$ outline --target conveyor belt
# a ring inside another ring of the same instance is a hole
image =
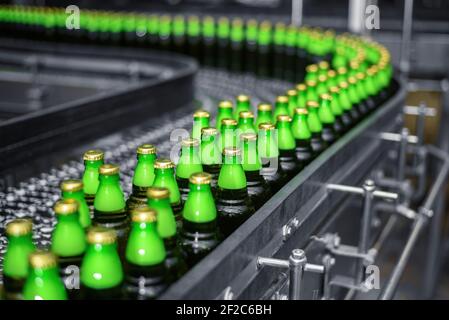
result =
[[[260,80],[253,76],[233,74],[227,72],[208,69],[204,69],[197,74],[196,84],[196,105],[183,106],[175,113],[151,119],[141,125],[118,132],[100,139],[91,144],[69,150],[64,155],[65,163],[58,165],[54,164],[50,165],[48,170],[19,183],[16,187],[9,187],[6,192],[0,193],[0,210],[3,214],[0,218],[0,275],[3,267],[2,259],[7,241],[4,230],[5,225],[10,221],[16,218],[31,217],[33,221],[33,235],[38,247],[43,248],[49,248],[52,230],[56,222],[52,208],[54,204],[60,197],[60,184],[63,180],[73,178],[77,179],[81,178],[84,168],[83,162],[80,155],[88,148],[100,148],[105,151],[105,159],[110,163],[119,164],[121,169],[121,184],[126,197],[130,194],[132,183],[132,176],[136,162],[135,151],[138,145],[145,143],[157,145],[158,155],[168,157],[171,149],[176,143],[170,141],[170,133],[176,128],[190,130],[192,123],[192,111],[200,106],[206,110],[215,111],[218,100],[233,99],[240,93],[249,94],[255,103],[266,101],[273,101],[275,96],[287,90],[292,84],[275,80]],[[33,166],[33,162],[28,162],[27,166]]]

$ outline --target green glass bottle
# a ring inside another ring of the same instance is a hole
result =
[[[187,28],[187,35],[188,33],[187,42],[187,53],[193,57],[199,58],[200,54],[200,41],[201,39],[200,34],[201,30],[200,19],[196,16],[190,16],[188,17]]]
[[[216,51],[217,47],[216,38],[216,26],[214,18],[210,16],[205,16],[202,21],[202,39],[203,49],[202,54],[200,58],[201,63],[206,66],[212,67],[216,66],[217,53]]]
[[[23,298],[26,300],[67,300],[68,298],[64,285],[59,276],[57,260],[56,256],[52,252],[39,251],[31,253],[29,259],[30,269],[23,290]]]
[[[219,173],[221,168],[222,157],[222,153],[220,152],[219,143],[218,133],[217,129],[213,128],[202,128],[201,153],[201,159],[204,172],[211,174],[211,186],[213,193],[215,193],[218,180]]]
[[[152,187],[167,188],[170,193],[170,204],[175,215],[176,220],[180,222],[181,216],[182,206],[182,202],[180,193],[177,182],[175,178],[174,170],[175,166],[171,160],[167,159],[157,159],[154,166],[155,170],[155,179]]]
[[[84,230],[79,221],[79,206],[77,200],[71,199],[66,199],[57,202],[54,207],[54,211],[57,219],[57,223],[52,234],[52,238],[51,251],[58,257],[59,267],[59,272],[67,290],[70,299],[74,299],[78,298],[78,290],[75,289],[79,279],[73,278],[73,269],[75,266],[79,270],[84,253],[86,249],[86,243]]]
[[[231,101],[221,101],[219,104],[218,109],[218,113],[216,119],[216,127],[221,133],[222,120],[225,119],[233,119],[233,106]]]
[[[313,101],[318,102],[319,100],[319,96],[317,93],[317,84],[318,82],[314,80],[310,80],[306,82],[307,89],[306,96],[306,100],[309,101]]]
[[[193,266],[210,252],[218,245],[220,238],[217,226],[217,210],[210,186],[211,176],[207,173],[195,173],[190,178],[190,186],[191,190],[184,206],[182,216],[183,220],[182,227],[180,234],[179,243],[182,252],[188,265]]]
[[[292,120],[291,116],[281,115],[278,117],[276,126],[278,138],[279,158],[280,166],[282,170],[286,175],[288,180],[294,177],[302,168],[299,162],[296,157],[296,142],[292,132],[291,124]]]
[[[278,96],[275,103],[275,108],[272,121],[271,122],[276,124],[277,118],[280,115],[289,115],[288,103],[289,103],[288,97],[284,96]]]
[[[100,180],[100,184],[97,191],[94,202],[94,225],[113,229],[117,232],[119,254],[123,257],[125,248],[127,235],[129,230],[129,217],[126,210],[126,205],[123,192],[120,185],[119,168],[117,165],[111,164],[104,164],[99,168]]]
[[[244,37],[244,24],[242,19],[238,18],[234,18],[231,23],[230,42],[230,70],[235,72],[239,72],[243,71],[243,67],[244,67],[243,63]]]
[[[193,117],[194,119],[193,121],[192,138],[199,140],[201,140],[201,130],[204,128],[210,127],[210,121],[209,123],[210,114],[206,111],[200,110],[196,112],[195,112]]]
[[[331,102],[332,98],[329,94],[325,93],[320,96],[320,104],[318,110],[318,114],[320,121],[322,125],[322,136],[323,140],[329,145],[333,143],[338,137],[337,133],[336,133],[334,128],[335,124],[335,118],[331,108]]]
[[[343,119],[343,110],[340,105],[339,98],[338,98],[340,90],[338,86],[332,86],[329,90],[331,99],[330,106],[333,114],[335,118],[334,127],[335,132],[339,135],[341,136],[347,130],[344,124]]]
[[[329,70],[327,74],[327,88],[329,92],[330,88],[334,87],[338,85],[337,78],[337,74],[335,70]]]
[[[16,300],[22,299],[22,294],[23,288],[28,272],[28,260],[31,253],[35,251],[35,246],[32,240],[32,222],[28,219],[17,219],[10,222],[6,225],[6,234],[8,241],[3,261],[3,281],[5,298]]]
[[[249,197],[248,193],[246,177],[241,162],[241,149],[234,147],[230,147],[223,150],[224,159],[218,181],[218,187],[216,197],[216,205],[219,218],[219,227],[221,231],[225,236],[229,235],[251,216],[255,211],[254,205]]]
[[[176,169],[176,179],[183,203],[187,198],[189,191],[189,177],[194,173],[203,171],[199,153],[199,140],[191,138],[187,138],[181,142],[181,153]]]
[[[170,16],[166,15],[162,15],[159,20],[158,36],[158,40],[159,48],[163,49],[164,50],[170,50],[171,48],[171,41],[172,23],[172,19]]]
[[[217,66],[222,69],[228,69],[230,65],[229,57],[230,55],[230,36],[231,28],[229,19],[226,17],[219,17],[217,25],[217,54],[218,52]]]
[[[132,187],[132,192],[126,203],[127,207],[127,211],[130,212],[133,208],[141,206],[146,206],[147,199],[146,196],[146,192],[149,187],[152,186],[155,178],[154,167],[154,163],[156,160],[156,147],[150,144],[143,144],[138,147],[136,151],[137,157],[137,163],[134,171]]]
[[[318,78],[318,84],[317,82],[316,92],[318,96],[319,96],[328,92],[328,88],[327,81],[328,80],[326,75],[320,75]]]
[[[131,213],[131,229],[126,249],[125,277],[124,282],[124,295],[126,299],[143,300],[148,300],[157,298],[167,287],[168,283],[168,274],[165,264],[166,252],[164,242],[158,233],[156,222],[157,212],[153,209],[146,207],[137,207]]]
[[[273,57],[272,48],[272,26],[271,22],[267,20],[268,21],[262,21],[259,26],[258,37],[257,41],[258,45],[257,68],[257,75],[263,77],[267,77],[271,76],[272,72],[272,60],[273,62],[272,55]]]
[[[185,53],[187,52],[186,47],[186,26],[184,16],[180,15],[176,15],[173,20],[173,47],[175,51],[181,53]]]
[[[237,126],[238,124],[236,120],[232,119],[224,119],[223,118],[220,132],[220,136],[219,140],[220,140],[219,146],[220,144],[220,149],[222,150],[227,147],[233,147],[237,146]]]
[[[305,81],[317,81],[318,79],[318,73],[319,69],[318,66],[319,65],[313,64],[306,67],[306,72]]]
[[[317,155],[324,151],[327,147],[327,145],[323,138],[322,130],[323,128],[318,112],[319,106],[318,102],[314,101],[307,101],[308,117],[308,125],[309,129],[312,133],[311,142],[314,153]]]
[[[255,127],[258,128],[261,123],[271,123],[273,118],[272,111],[272,107],[270,104],[264,103],[262,103],[258,105],[258,109],[256,122]]]
[[[251,107],[250,100],[249,96],[245,95],[238,95],[236,101],[236,108],[234,114],[234,118],[235,120],[239,120],[240,113],[242,112],[246,112],[251,111]]]
[[[342,118],[343,123],[346,130],[349,130],[355,123],[357,119],[353,117],[358,115],[357,114],[357,113],[354,114],[352,110],[353,110],[351,101],[350,101],[347,90],[348,88],[348,84],[346,81],[342,81],[344,82],[339,83],[339,90],[338,99],[341,107],[343,111]]]
[[[258,138],[258,150],[262,165],[261,173],[269,185],[273,193],[275,193],[281,189],[286,182],[287,178],[280,165],[279,156],[279,151],[276,131],[274,125],[270,123],[263,123],[259,125]]]
[[[116,300],[122,298],[122,284],[124,277],[123,270],[119,255],[117,251],[117,233],[112,229],[101,227],[93,227],[88,230],[87,237],[88,246],[82,261],[80,277],[81,277],[81,295],[84,299],[95,300]]]
[[[159,236],[163,239],[166,252],[165,264],[168,271],[168,278],[170,282],[174,281],[183,275],[186,271],[186,265],[177,246],[177,223],[172,209],[170,205],[169,190],[166,188],[150,187],[147,192],[148,202],[148,206],[157,211],[157,229]]]
[[[360,96],[359,96],[356,88],[357,80],[355,77],[349,77],[347,81],[348,86],[346,90],[347,90],[347,94],[350,102],[351,102],[352,106],[351,111],[351,115],[353,119],[358,122],[361,118],[363,114],[364,110],[364,106],[362,106]]]
[[[83,187],[83,183],[79,180],[66,180],[61,183],[62,197],[64,199],[75,199],[78,203],[78,207],[79,221],[82,227],[85,228],[89,227],[91,224],[91,216],[89,207],[84,197]]]
[[[306,108],[307,98],[307,86],[304,84],[298,84],[296,87],[297,95],[298,99],[296,104],[298,108]]]
[[[83,175],[82,182],[83,180],[84,195],[87,203],[90,208],[92,215],[93,211],[93,205],[95,197],[99,184],[99,170],[100,166],[104,164],[104,152],[100,150],[89,150],[84,153],[83,157],[85,168]]]
[[[292,132],[294,137],[296,141],[296,149],[295,147],[296,156],[301,166],[304,167],[310,163],[313,159],[314,155],[311,143],[311,137],[312,135],[308,127],[308,110],[305,108],[298,108],[295,110],[295,114],[292,121]]]
[[[357,85],[356,85],[358,93],[362,100],[365,107],[366,107],[365,114],[375,109],[376,105],[375,101],[368,92],[366,84],[368,79],[367,75],[363,72],[359,72],[356,76],[357,80]]]
[[[240,112],[239,117],[237,128],[238,132],[237,131],[237,136],[244,133],[255,133],[256,131],[254,125],[254,115],[252,112],[248,111],[244,111]]]
[[[257,47],[258,31],[259,33],[258,26],[258,21],[254,19],[250,19],[246,21],[245,40],[245,71],[250,72],[248,73],[256,74],[257,70]]]
[[[248,193],[253,203],[256,211],[271,197],[271,189],[260,172],[261,172],[262,167],[257,148],[257,135],[254,133],[245,133],[240,136],[242,155],[242,166],[245,172],[245,177],[246,177]]]
[[[294,111],[297,107],[298,93],[296,90],[292,89],[287,91],[288,103],[288,115],[293,116],[294,112]]]

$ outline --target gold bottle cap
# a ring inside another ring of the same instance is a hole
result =
[[[329,69],[329,63],[326,61],[321,61],[319,64],[319,68],[325,70]]]
[[[222,100],[219,104],[219,108],[222,109],[232,109],[233,107],[233,105],[231,101],[227,100],[223,101]]]
[[[327,76],[325,75],[321,75],[318,77],[318,81],[320,82],[324,82],[327,81]]]
[[[336,86],[334,86],[330,88],[330,92],[333,93],[338,93],[340,92],[340,88]]]
[[[243,111],[239,113],[239,118],[248,119],[254,118],[254,114],[252,112],[248,111]]]
[[[276,100],[277,103],[288,103],[288,98],[285,96],[278,96]]]
[[[237,96],[237,101],[240,102],[248,102],[250,100],[249,96],[245,95],[241,95]]]
[[[55,267],[57,266],[57,259],[55,255],[51,252],[47,251],[38,251],[31,253],[29,257],[29,261],[32,268],[43,269]]]
[[[195,112],[193,116],[195,119],[202,118],[209,118],[210,116],[209,112],[208,112],[204,110],[199,110]]]
[[[237,126],[237,121],[235,119],[227,118],[226,119],[222,119],[221,124],[222,122],[222,126]]]
[[[305,84],[299,84],[296,86],[296,90],[299,92],[306,91],[307,87]]]
[[[60,187],[63,192],[74,192],[79,191],[83,189],[83,184],[81,180],[77,180],[71,179],[70,180],[66,180],[61,183]]]
[[[78,212],[79,202],[73,199],[65,199],[63,200],[57,201],[54,207],[55,214],[60,215],[68,215],[73,214]]]
[[[366,77],[364,73],[360,72],[359,74],[358,72],[356,76],[358,80],[364,80]]]
[[[191,175],[189,179],[190,183],[197,185],[201,185],[210,184],[211,182],[212,177],[209,173],[203,172],[199,172]]]
[[[317,83],[315,80],[307,80],[306,83],[307,86],[310,87],[316,87]]]
[[[10,236],[20,236],[25,235],[31,233],[32,229],[32,221],[29,219],[16,219],[9,222],[6,226],[6,234]]]
[[[256,141],[257,139],[257,135],[254,133],[245,133],[240,135],[240,140],[245,141]]]
[[[218,130],[216,128],[210,127],[204,127],[206,128],[202,128],[201,131],[202,136],[214,136],[218,135]]]
[[[308,115],[308,110],[305,108],[296,108],[295,111],[296,114],[301,115]]]
[[[291,122],[292,120],[290,116],[286,115],[281,115],[277,116],[277,121],[280,122]]]
[[[349,88],[348,87],[348,83],[345,81],[343,81],[339,84],[340,88],[345,89]]]
[[[145,206],[143,207],[138,207],[133,209],[131,213],[131,218],[132,222],[143,223],[152,223],[157,221],[157,211],[153,209]]]
[[[189,138],[182,140],[181,145],[183,147],[195,147],[199,146],[199,140],[194,138]]]
[[[339,67],[337,70],[338,74],[342,75],[346,75],[347,73],[347,69],[344,67]]]
[[[118,165],[112,164],[104,164],[100,166],[99,173],[101,175],[114,175],[119,173],[120,169]]]
[[[258,110],[261,111],[272,111],[272,106],[270,104],[266,103],[262,103],[258,105]]]
[[[142,144],[144,145],[140,145],[137,149],[137,154],[143,155],[147,155],[156,154],[156,148],[154,145],[148,144]]]
[[[319,106],[319,104],[315,101],[308,101],[307,103],[307,107],[310,108],[318,108]]]
[[[234,27],[238,27],[243,26],[243,20],[240,18],[234,18],[232,21],[232,26]]]
[[[171,160],[167,159],[157,159],[154,164],[154,168],[157,169],[171,169],[175,167],[174,163]]]
[[[354,77],[349,77],[348,80],[349,84],[356,84],[357,83],[357,79]]]
[[[168,188],[162,187],[151,187],[147,189],[147,197],[151,199],[164,199],[169,198],[170,193]]]
[[[85,152],[83,156],[83,160],[88,161],[96,161],[103,160],[104,158],[104,152],[100,150],[89,150]]]
[[[326,93],[324,93],[320,95],[320,97],[322,100],[326,100],[330,101],[332,100],[332,96]]]
[[[297,91],[292,89],[287,91],[287,96],[289,97],[293,97],[297,96]]]
[[[108,228],[102,227],[96,226],[98,227],[92,227],[88,230],[87,235],[87,242],[90,244],[112,244],[116,242],[117,235],[115,230]]]
[[[275,126],[271,123],[262,123],[259,125],[259,129],[261,130],[265,130],[268,131],[275,130]]]
[[[223,149],[223,154],[226,156],[237,156],[241,155],[241,150],[239,148],[235,147],[228,147]]]
[[[306,67],[306,71],[309,73],[316,73],[318,70],[318,65],[314,64],[313,64],[311,65],[310,65]]]

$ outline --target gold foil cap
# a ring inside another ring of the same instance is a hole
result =
[[[189,138],[182,140],[181,145],[183,147],[195,147],[199,146],[199,140],[194,138]]]
[[[88,161],[96,161],[103,160],[104,158],[104,152],[100,150],[89,150],[85,152],[83,156],[83,160]]]
[[[118,165],[112,164],[104,164],[100,166],[99,173],[101,175],[114,175],[119,173],[120,169]]]
[[[308,115],[308,110],[305,108],[296,108],[295,111],[296,114],[301,115]]]
[[[189,179],[190,183],[197,185],[199,185],[210,184],[211,182],[212,177],[209,173],[203,172],[199,172],[191,175]]]
[[[29,257],[29,261],[32,268],[43,269],[55,267],[57,266],[57,258],[52,252],[46,251],[37,251],[32,253],[31,253]]]
[[[154,164],[154,168],[157,169],[171,169],[175,167],[174,163],[171,160],[167,159],[157,159]]]
[[[81,180],[77,180],[71,179],[70,180],[66,180],[61,183],[60,187],[63,192],[74,192],[79,191],[83,189],[83,184]]]
[[[153,209],[148,207],[137,207],[132,210],[131,214],[131,218],[132,222],[143,223],[152,223],[157,221],[157,214],[156,210]]]
[[[136,153],[138,154],[145,155],[156,154],[156,148],[154,145],[148,144],[143,144],[138,147]]]
[[[241,150],[239,148],[235,147],[228,147],[223,149],[223,155],[228,156],[237,156],[241,155]]]
[[[31,233],[32,229],[32,221],[29,219],[16,219],[9,222],[6,226],[6,234],[12,236],[20,236],[25,235]]]
[[[266,103],[262,103],[258,105],[258,110],[261,111],[272,111],[272,106],[270,104]]]
[[[256,141],[257,139],[257,135],[254,133],[245,133],[240,135],[240,140],[243,141]]]
[[[306,91],[307,87],[305,84],[299,84],[296,86],[296,90],[299,92]]]
[[[248,102],[250,100],[249,96],[245,95],[241,95],[237,96],[237,101],[240,102]]]
[[[204,110],[199,110],[195,112],[193,116],[195,119],[200,118],[209,118],[210,116],[209,112],[208,112]]]
[[[285,96],[278,96],[276,100],[277,103],[288,103],[288,98]]]
[[[271,123],[262,123],[259,125],[259,129],[261,130],[265,130],[268,131],[275,130],[275,126]]]
[[[292,120],[290,116],[286,115],[281,115],[277,116],[277,121],[280,122],[291,122]]]
[[[88,230],[87,235],[87,242],[90,244],[112,244],[116,242],[117,235],[115,230],[108,228],[102,227],[96,226],[98,227],[92,227]]]
[[[227,100],[223,101],[222,100],[219,104],[219,108],[222,109],[232,109],[233,107],[233,105],[231,101]]]
[[[217,136],[218,134],[218,130],[216,128],[210,127],[204,127],[206,128],[202,128],[201,131],[202,136]]]
[[[169,188],[161,187],[151,187],[147,189],[147,197],[151,199],[164,199],[169,198],[170,193],[168,189]]]
[[[306,68],[306,71],[309,73],[314,73],[318,71],[318,65],[314,64],[310,65],[309,64]]]
[[[54,206],[54,210],[56,215],[67,215],[74,214],[78,212],[79,202],[73,199],[65,199],[63,200],[57,201],[55,205]]]
[[[324,93],[320,95],[320,97],[322,100],[326,100],[330,101],[332,100],[332,96],[326,93]]]
[[[307,107],[310,108],[318,108],[319,106],[319,104],[315,101],[308,101],[307,103]]]
[[[226,119],[222,119],[221,124],[222,122],[222,126],[237,126],[237,121],[235,119],[227,118]]]
[[[243,111],[239,113],[239,118],[247,119],[254,118],[254,114],[252,112],[248,111]]]

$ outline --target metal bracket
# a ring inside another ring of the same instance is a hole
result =
[[[296,217],[292,219],[286,224],[282,227],[282,231],[283,241],[285,242],[299,227],[299,221]]]
[[[300,249],[294,249],[291,254],[288,260],[284,260],[272,258],[257,257],[257,268],[259,269],[265,266],[280,268],[289,269],[289,300],[299,300],[300,298],[301,285],[302,283],[304,272],[320,273],[324,273],[324,266],[307,263],[306,255],[304,251]]]

